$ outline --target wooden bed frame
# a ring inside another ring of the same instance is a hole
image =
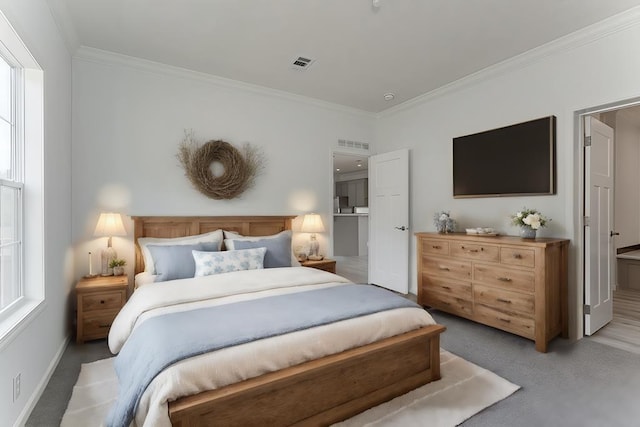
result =
[[[328,356],[217,389],[182,398],[169,403],[169,415],[173,426],[180,427],[237,425],[241,426],[288,425],[305,426],[331,425],[432,381],[440,379],[440,356],[439,335],[446,329],[440,325],[431,325],[419,329],[336,354]],[[139,217],[133,217],[136,246],[136,273],[144,270],[143,258],[136,240],[141,237],[179,237],[199,234],[220,229],[236,232],[246,236],[268,235],[291,229],[292,216],[186,217]]]

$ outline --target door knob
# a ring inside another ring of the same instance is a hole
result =
[[[618,232],[610,231],[610,237],[617,236],[621,234]]]
[[[403,226],[399,227],[395,226],[397,227],[393,227],[398,230],[403,231],[407,230],[407,227]]]

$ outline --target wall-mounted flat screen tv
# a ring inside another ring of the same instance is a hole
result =
[[[453,143],[453,198],[488,197],[535,195],[548,195],[556,193],[556,164],[555,160],[556,130],[556,116],[551,116],[483,132],[454,138]]]

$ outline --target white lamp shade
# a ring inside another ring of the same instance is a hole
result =
[[[123,224],[121,216],[119,213],[101,213],[96,227],[94,233],[95,236],[126,236],[126,231]]]
[[[301,228],[301,232],[312,233],[321,233],[325,231],[321,218],[320,214],[306,214],[303,219],[302,227]]]

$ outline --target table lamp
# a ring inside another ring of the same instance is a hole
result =
[[[306,214],[303,219],[301,230],[300,232],[311,233],[310,238],[310,252],[308,258],[311,260],[319,260],[323,258],[318,254],[319,249],[319,243],[316,238],[316,233],[321,233],[325,231],[321,218],[320,214]]]
[[[117,213],[101,213],[96,227],[94,232],[94,236],[103,237],[108,237],[107,248],[102,250],[101,259],[101,264],[102,268],[101,273],[102,276],[109,276],[113,274],[112,270],[109,266],[110,261],[117,258],[117,254],[112,245],[112,236],[125,236],[126,232],[122,220],[121,215]]]

